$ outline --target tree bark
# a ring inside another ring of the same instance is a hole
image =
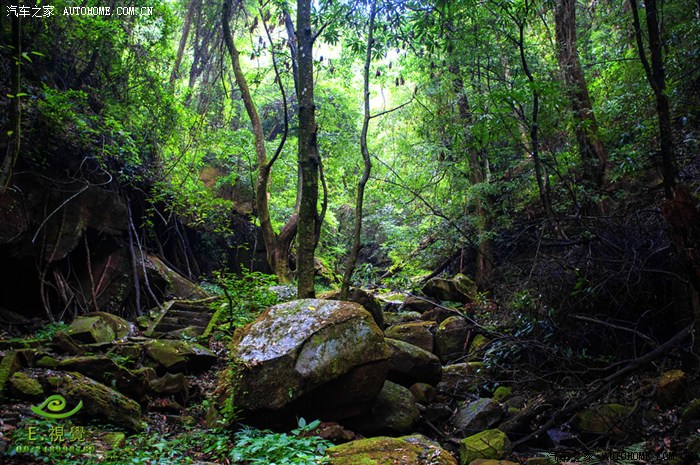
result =
[[[12,46],[14,50],[14,56],[11,65],[11,87],[13,95],[11,107],[10,121],[12,128],[12,144],[9,153],[6,155],[0,168],[0,187],[8,188],[12,180],[13,170],[19,156],[21,145],[21,109],[20,84],[20,70],[22,57],[21,46],[21,24],[19,16],[13,15],[11,21]]]
[[[170,78],[170,85],[179,77],[180,68],[189,35],[190,30],[197,0],[190,0],[188,4],[183,26],[182,34],[180,40],[177,53],[176,60],[173,67]]]
[[[635,31],[635,35],[640,59],[644,67],[647,79],[654,93],[659,127],[662,174],[666,199],[673,199],[676,174],[676,168],[669,99],[665,91],[665,71],[663,61],[658,12],[656,0],[649,0],[645,1],[646,9],[646,16],[651,62],[651,66],[647,59],[642,36],[637,1],[630,0]]]
[[[267,254],[267,260],[280,282],[290,282],[291,275],[288,264],[288,251],[296,221],[296,215],[293,215],[283,229],[284,234],[281,241],[277,236],[272,226],[269,210],[268,195],[268,186],[272,163],[268,162],[262,123],[240,64],[239,52],[234,43],[229,24],[229,18],[231,14],[231,0],[224,0],[222,15],[222,24],[225,42],[232,60],[235,79],[241,93],[243,101],[253,129],[258,172],[256,188],[256,206]]]
[[[457,103],[459,115],[465,134],[465,141],[469,164],[469,180],[472,186],[486,182],[485,155],[471,145],[470,127],[473,123],[470,107],[458,66],[454,65],[450,68],[455,76],[453,83],[453,88],[457,96]],[[478,219],[477,231],[479,239],[476,252],[476,268],[475,281],[480,285],[486,285],[494,268],[493,262],[492,241],[486,236],[490,229],[491,220],[488,199],[478,197],[475,202],[475,214]]]
[[[299,214],[297,260],[298,298],[309,298],[315,296],[314,283],[314,255],[316,243],[315,234],[318,212],[317,208],[318,196],[319,154],[317,140],[317,128],[315,117],[313,66],[313,46],[314,38],[311,28],[311,0],[299,0],[297,6],[297,33],[298,51],[297,60],[299,69],[298,84],[299,114],[298,147],[298,160],[302,175],[301,201]]]
[[[364,193],[366,185],[370,177],[372,165],[367,143],[368,128],[371,117],[370,111],[369,90],[370,69],[372,53],[374,42],[373,32],[376,13],[376,0],[373,0],[370,7],[370,12],[368,28],[368,34],[366,54],[364,66],[363,83],[364,83],[363,96],[364,115],[360,141],[360,145],[364,166],[363,174],[358,183],[353,236],[353,243],[346,267],[340,293],[340,300],[346,300],[349,292],[350,283],[361,246],[361,237]]]
[[[599,137],[599,132],[586,83],[579,59],[576,41],[576,8],[577,0],[557,0],[555,14],[555,24],[558,62],[564,76],[568,91],[573,113],[575,132],[580,156],[584,171],[584,181],[592,189],[604,189],[608,179],[608,154]]]

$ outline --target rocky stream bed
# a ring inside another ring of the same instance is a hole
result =
[[[475,286],[464,276],[449,280],[435,279],[423,289],[425,296],[352,290],[350,302],[340,302],[332,292],[319,299],[292,300],[269,308],[252,323],[236,331],[230,342],[222,337],[213,299],[173,300],[134,324],[109,313],[96,312],[76,318],[67,329],[47,338],[0,340],[0,392],[2,396],[0,450],[5,463],[33,463],[34,457],[13,450],[13,435],[36,406],[51,410],[50,396],[60,395],[69,409],[81,403],[70,424],[92,427],[92,450],[76,454],[92,464],[106,449],[123,447],[127,436],[146,431],[157,434],[221,427],[235,428],[241,423],[287,431],[295,426],[300,416],[323,421],[313,432],[338,444],[327,451],[329,463],[336,465],[402,464],[465,465],[575,463],[649,463],[697,463],[700,450],[700,402],[695,377],[667,360],[655,366],[655,360],[673,349],[673,340],[650,351],[648,355],[591,378],[591,385],[563,388],[564,383],[522,379],[483,360],[495,335],[481,327],[465,310],[474,296]],[[235,415],[226,412],[226,404],[235,405]],[[677,334],[676,345],[689,334]],[[461,303],[449,307],[442,301]]]

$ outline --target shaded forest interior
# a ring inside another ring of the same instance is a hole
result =
[[[355,1],[189,0],[156,3],[129,15],[127,2],[3,2],[0,25],[0,351],[7,356],[14,343],[100,311],[136,323],[159,312],[206,313],[203,332],[214,310],[227,305],[218,344],[236,343],[234,329],[252,321],[269,305],[286,299],[320,297],[358,301],[359,287],[383,303],[385,314],[424,309],[392,301],[393,292],[410,299],[432,299],[436,327],[454,314],[474,325],[464,336],[464,357],[479,332],[490,340],[483,363],[496,371],[471,395],[483,397],[501,385],[523,385],[530,395],[555,385],[578,395],[545,397],[554,425],[534,421],[543,408],[531,403],[530,416],[512,416],[511,441],[531,447],[531,435],[565,423],[576,409],[612,396],[587,384],[597,379],[610,389],[626,375],[654,377],[677,368],[687,375],[684,386],[697,385],[699,348],[694,331],[700,314],[700,2],[694,0],[456,0],[359,0]],[[435,419],[420,430],[450,450],[462,438]],[[688,436],[692,426],[675,424],[635,439]],[[456,282],[468,276],[470,292],[430,291],[433,281]],[[377,320],[379,328],[408,322]]]

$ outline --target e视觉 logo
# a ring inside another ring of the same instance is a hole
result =
[[[66,400],[60,395],[52,395],[45,400],[40,406],[31,406],[31,410],[35,413],[46,418],[59,419],[67,418],[74,415],[83,408],[83,403],[81,399],[76,407],[69,411],[65,412],[64,411],[66,407]],[[48,409],[48,411],[43,411],[44,407]]]

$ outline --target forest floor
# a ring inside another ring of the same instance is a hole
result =
[[[471,389],[439,399],[440,408],[447,407],[447,414],[433,415],[438,410],[429,404],[423,410],[423,418],[412,431],[431,438],[459,457],[460,432],[455,429],[454,415],[480,399],[495,398],[499,387],[509,387],[508,395],[497,399],[505,413],[487,426],[508,431],[514,446],[505,458],[516,463],[537,463],[535,459],[547,459],[550,463],[603,464],[654,463],[675,464],[699,464],[700,459],[700,376],[692,367],[698,362],[687,359],[687,342],[692,333],[687,329],[631,358],[623,358],[615,354],[567,358],[543,344],[536,330],[490,308],[470,312],[469,318],[491,342],[491,347],[481,359],[488,367],[471,380]],[[48,434],[54,428],[50,423],[27,415],[32,404],[28,402],[6,402],[0,405],[0,451],[4,464],[30,465],[36,463],[70,464],[95,463],[119,464],[266,463],[249,460],[234,461],[231,454],[241,443],[263,441],[243,427],[245,419],[233,429],[215,430],[207,429],[207,414],[221,373],[227,365],[228,349],[225,343],[210,338],[209,347],[217,356],[217,364],[197,376],[188,376],[189,394],[186,399],[151,399],[144,408],[147,427],[144,432],[128,436],[109,426],[91,425],[86,427],[82,444],[92,448],[84,455],[41,449],[35,454],[17,454],[12,442],[21,437],[40,447],[49,447],[64,444]],[[311,432],[338,441],[340,426],[324,423]],[[47,433],[34,441],[26,436],[37,431]],[[63,423],[64,433],[78,424]],[[13,347],[7,343],[2,346],[3,355]],[[551,334],[552,340],[561,340],[562,334]],[[302,445],[291,442],[291,450]]]

